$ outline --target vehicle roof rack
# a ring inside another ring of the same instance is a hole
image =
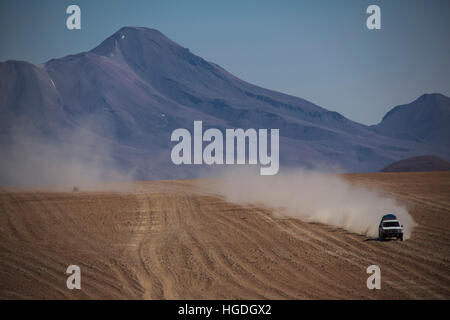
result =
[[[388,215],[384,215],[382,218],[382,220],[395,220],[398,218],[393,214],[386,214]]]

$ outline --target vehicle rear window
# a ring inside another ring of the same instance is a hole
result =
[[[384,222],[383,226],[386,227],[398,227],[399,225],[399,223],[397,222]]]

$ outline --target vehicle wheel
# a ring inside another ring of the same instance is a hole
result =
[[[399,241],[403,241],[403,235],[400,235],[399,239],[401,240]]]

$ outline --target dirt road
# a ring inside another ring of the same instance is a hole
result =
[[[450,173],[442,173],[388,173],[345,175],[350,181],[381,188],[408,206],[410,212],[418,224],[410,240],[382,242],[333,227],[291,219],[275,218],[269,210],[252,206],[241,206],[228,203],[221,197],[208,192],[208,181],[173,181],[139,182],[127,185],[123,192],[12,192],[5,189],[0,190],[0,299],[55,299],[267,299],[450,299]],[[65,269],[72,264],[80,266],[82,274],[82,290],[67,290]],[[366,268],[373,264],[380,265],[382,277],[382,290],[368,290],[366,286]]]

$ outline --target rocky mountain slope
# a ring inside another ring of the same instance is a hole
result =
[[[255,86],[237,78],[216,64],[204,60],[169,39],[157,30],[125,26],[91,51],[50,60],[42,67],[19,61],[0,62],[0,142],[4,151],[0,159],[0,183],[26,182],[24,167],[34,172],[32,182],[54,182],[41,179],[49,176],[49,157],[51,166],[60,166],[60,172],[73,171],[71,166],[64,167],[62,163],[75,164],[79,172],[94,163],[100,177],[109,179],[112,173],[104,167],[126,174],[126,179],[175,178],[195,177],[205,169],[192,166],[177,167],[171,163],[170,152],[173,145],[170,141],[171,132],[177,128],[186,128],[192,132],[193,120],[202,120],[205,128],[280,128],[280,156],[281,170],[292,167],[325,168],[350,172],[376,171],[394,161],[423,154],[432,154],[449,159],[448,130],[449,98],[441,95],[427,95],[408,106],[398,107],[388,113],[379,125],[370,127],[352,121],[337,113],[323,108],[303,99]],[[424,121],[422,128],[417,125],[422,117]],[[432,112],[427,112],[429,104]]]

